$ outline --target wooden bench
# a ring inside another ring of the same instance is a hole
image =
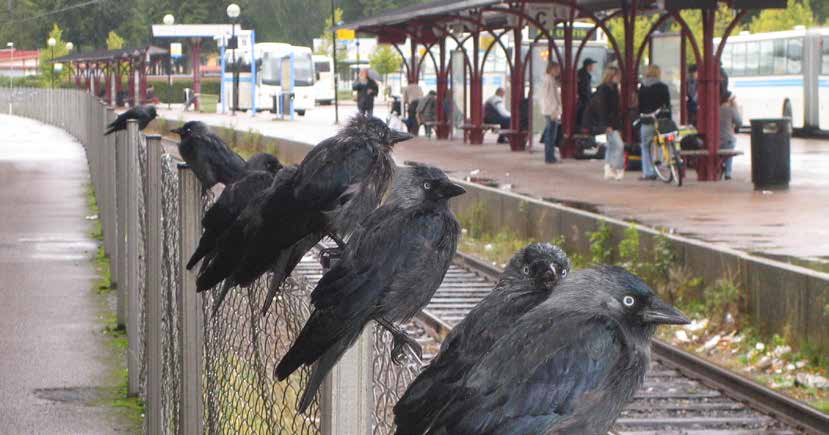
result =
[[[698,150],[684,150],[680,151],[680,154],[686,162],[683,168],[683,170],[688,167],[696,167],[696,164],[699,159],[709,156],[709,151],[705,149]],[[736,157],[745,153],[742,151],[730,149],[722,149],[717,151],[718,163],[717,168],[722,168],[726,159]]]
[[[496,124],[484,124],[477,126],[470,124],[464,124],[460,127],[464,132],[464,143],[467,143],[469,141],[470,131],[480,128],[485,134],[488,130],[494,134],[499,134],[500,130],[500,125]]]

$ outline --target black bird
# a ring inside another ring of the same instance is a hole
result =
[[[595,268],[573,272],[559,284],[549,298],[521,318],[468,372],[462,386],[449,393],[454,397],[447,402],[431,404],[440,411],[427,433],[460,435],[483,434],[605,434],[643,382],[650,360],[650,341],[658,324],[685,324],[689,321],[674,308],[660,300],[642,280],[619,267],[600,266]]]
[[[265,153],[260,153],[251,157],[246,163],[246,173],[244,177],[226,187],[218,199],[205,213],[202,220],[203,233],[197,247],[187,264],[187,269],[191,270],[199,261],[215,249],[216,242],[223,232],[230,227],[247,204],[257,195],[269,187],[272,183],[275,175],[282,169],[282,165],[275,156]]]
[[[427,304],[442,281],[456,250],[460,229],[459,224],[448,207],[447,200],[465,192],[463,188],[451,182],[441,170],[427,166],[400,168],[392,190],[385,203],[366,218],[347,245],[340,260],[324,275],[310,296],[314,310],[297,339],[276,368],[276,377],[282,381],[301,366],[316,364],[298,407],[301,413],[307,408],[323,379],[346,350],[352,345],[368,322],[374,319],[394,336],[393,356],[396,362],[402,357],[406,345],[420,355],[420,346],[394,323],[408,321]]]
[[[143,105],[141,106],[136,106],[122,113],[111,123],[106,127],[108,128],[104,135],[105,136],[117,131],[124,130],[127,128],[127,121],[131,119],[137,119],[139,130],[144,130],[151,121],[157,117],[156,107],[152,105]]]
[[[523,248],[513,256],[493,290],[459,323],[452,330],[443,342],[439,353],[409,386],[394,408],[397,434],[423,434],[439,409],[435,409],[435,403],[445,403],[451,393],[461,385],[468,370],[483,357],[493,344],[513,326],[518,319],[547,298],[559,282],[566,277],[571,268],[571,263],[565,252],[556,246],[546,243],[534,243]]]
[[[390,153],[394,144],[413,136],[391,130],[380,119],[361,116],[356,116],[335,136],[320,143],[309,152],[292,177],[277,177],[273,185],[249,204],[234,224],[219,240],[217,254],[198,277],[197,286],[199,292],[211,288],[226,278],[232,284],[249,285],[268,269],[276,270],[263,313],[283,280],[288,276],[302,256],[327,234],[344,237],[351,233],[359,222],[379,205],[394,173],[394,164]],[[282,269],[273,269],[275,264]]]
[[[179,128],[170,131],[179,134],[181,138],[178,148],[180,155],[191,168],[205,189],[209,189],[218,183],[228,185],[245,175],[245,161],[228,147],[219,137],[209,132],[208,127],[200,121],[189,121]]]

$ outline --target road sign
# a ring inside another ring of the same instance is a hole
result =
[[[170,56],[173,58],[178,58],[182,56],[182,44],[180,43],[171,43],[170,46]]]
[[[339,29],[336,31],[337,39],[340,40],[351,40],[355,39],[356,35],[355,31],[351,29]]]

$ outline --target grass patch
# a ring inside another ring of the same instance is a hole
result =
[[[217,107],[219,100],[219,96],[211,94],[202,94],[199,96],[200,108],[199,112],[206,113],[216,113]]]

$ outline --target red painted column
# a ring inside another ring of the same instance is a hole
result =
[[[510,96],[511,96],[510,109],[511,113],[510,126],[515,133],[509,136],[511,151],[522,151],[526,149],[526,137],[521,130],[521,102],[524,97],[524,85],[523,60],[521,55],[522,37],[522,27],[518,26],[513,31],[514,44],[513,55],[514,55],[512,73],[510,85],[511,89]]]
[[[716,10],[702,10],[703,32],[703,75],[702,84],[704,98],[701,98],[698,119],[705,122],[699,127],[704,137],[709,156],[699,160],[697,171],[699,181],[717,181],[719,173],[717,153],[719,146],[719,103],[720,91],[719,62],[716,56],[713,42]]]
[[[419,62],[417,58],[417,44],[414,38],[410,38],[410,57],[409,62],[410,66],[408,71],[410,76],[407,79],[408,83],[413,84],[419,83],[419,77],[420,73],[419,68]]]
[[[140,65],[139,74],[139,96],[138,103],[143,102],[146,97],[147,91],[147,72],[148,64],[143,60]]]
[[[572,137],[576,132],[576,124],[577,116],[576,112],[577,102],[577,76],[576,71],[577,67],[572,50],[573,35],[572,37],[573,19],[568,19],[564,24],[564,49],[563,64],[561,69],[562,81],[562,104],[565,109],[562,115],[563,135],[562,146],[560,150],[562,158],[572,158],[575,154],[575,142]],[[551,51],[549,59],[553,59],[555,54]],[[552,43],[548,47],[552,51]]]
[[[633,95],[636,91],[636,87],[638,80],[636,76],[637,66],[635,63],[635,54],[634,39],[636,28],[636,18],[638,11],[638,2],[631,2],[631,7],[625,14],[624,18],[625,22],[625,42],[624,65],[622,65],[621,104],[623,128],[622,134],[624,142],[631,142],[633,137],[632,124],[630,117],[634,102]]]
[[[193,92],[200,95],[201,93],[201,74],[200,63],[201,41],[200,39],[193,39],[191,49],[191,58],[193,73]],[[195,111],[199,111],[200,107],[198,98],[195,102],[194,107]]]
[[[105,69],[105,80],[104,80],[106,88],[106,95],[105,97],[107,104],[111,106],[113,103],[112,84],[114,67],[111,62],[107,62]]]
[[[684,125],[688,125],[687,100],[688,91],[687,74],[688,67],[686,58],[687,54],[686,37],[686,33],[683,29],[681,32],[680,47],[680,120],[680,124]]]
[[[472,35],[473,42],[472,71],[470,79],[470,107],[469,109],[472,128],[468,130],[469,140],[470,144],[479,145],[483,143],[483,132],[482,128],[483,120],[483,91],[482,74],[483,66],[479,65],[480,37],[480,33],[476,30]]]
[[[134,105],[136,100],[134,81],[135,65],[134,61],[130,58],[128,66],[127,84],[128,94],[128,105]]]
[[[118,94],[122,92],[122,83],[121,72],[122,62],[118,59],[115,64],[115,67],[113,79],[115,80],[115,95],[113,95],[113,102],[117,104],[117,98]]]
[[[439,70],[437,73],[437,106],[436,108],[437,122],[436,134],[438,139],[448,139],[450,132],[450,126],[449,119],[445,110],[445,102],[448,90],[448,76],[449,70],[446,64],[446,40],[444,36],[439,43]]]

